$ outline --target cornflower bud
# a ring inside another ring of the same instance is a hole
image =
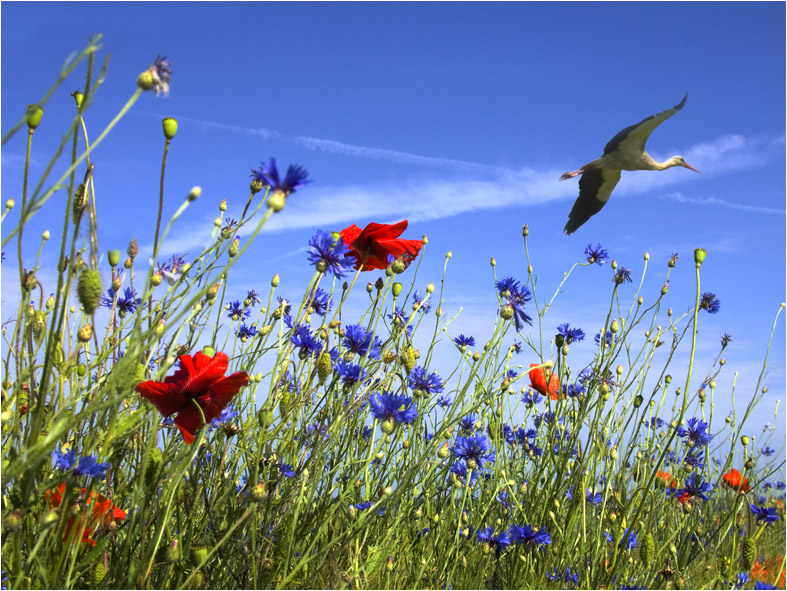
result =
[[[13,198],[9,198],[5,203],[5,208],[9,210],[13,208],[15,204],[15,202]]]
[[[275,274],[271,281],[271,286],[274,288],[278,287],[280,280],[279,273]]]
[[[613,320],[610,326],[610,332],[614,334],[618,332],[620,327],[617,319],[613,319]]]
[[[231,244],[228,250],[228,256],[230,257],[234,257],[238,254],[239,248],[239,238],[236,237]]]
[[[89,324],[85,324],[78,332],[78,339],[81,343],[85,343],[89,342],[92,336],[92,326]]]
[[[154,286],[159,286],[162,282],[162,276],[160,272],[156,272],[151,278],[151,284]]]
[[[134,236],[130,241],[127,248],[127,255],[132,259],[136,257],[138,253],[138,245],[137,240]]]

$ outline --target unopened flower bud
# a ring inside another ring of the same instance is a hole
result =
[[[9,198],[5,203],[5,208],[10,210],[11,209],[14,207],[15,203],[14,199],[13,198]]]
[[[284,207],[286,203],[286,196],[284,192],[280,190],[276,190],[268,198],[268,202],[267,207],[275,213],[280,212]]]
[[[613,319],[613,320],[610,326],[610,332],[614,334],[618,332],[620,327],[617,319]]]
[[[43,113],[43,109],[39,106],[34,104],[35,105],[28,105],[27,109],[26,118],[26,122],[30,130],[36,129],[39,125],[41,121]]]
[[[500,315],[504,320],[511,320],[514,315],[514,310],[512,305],[507,304],[501,308]]]
[[[134,236],[130,241],[126,251],[128,256],[133,259],[137,256],[138,252],[138,245],[137,240]]]
[[[271,286],[275,288],[279,286],[280,280],[279,274],[278,273],[273,276],[273,277],[271,281]]]
[[[694,256],[695,264],[699,266],[703,263],[705,259],[707,254],[705,250],[701,248],[694,249]]]
[[[264,482],[260,482],[252,488],[251,493],[251,497],[253,501],[259,503],[266,499],[268,495],[265,484]]]
[[[176,119],[171,117],[167,117],[162,120],[163,132],[166,139],[170,140],[174,138],[177,132],[178,123]]]
[[[230,257],[234,257],[238,254],[239,248],[239,238],[236,237],[231,244],[228,250],[228,256]]]
[[[78,340],[83,343],[89,342],[93,334],[92,330],[92,326],[89,324],[85,324],[78,332]]]
[[[160,272],[156,272],[151,278],[151,284],[154,286],[159,286],[162,282],[162,276]]]
[[[402,284],[397,282],[393,284],[392,288],[392,292],[394,297],[395,298],[399,296],[402,290]]]
[[[114,268],[119,264],[120,256],[120,250],[108,250],[107,255],[107,259],[110,266]]]
[[[748,436],[744,435],[745,436],[742,436],[740,440],[742,445],[746,448],[749,444],[749,440],[750,441]]]
[[[197,186],[194,186],[190,191],[186,198],[189,203],[190,203],[196,200],[200,197],[201,193],[201,187]]]
[[[400,256],[394,260],[394,261],[390,266],[390,268],[394,274],[400,274],[405,271],[406,267],[404,260]]]

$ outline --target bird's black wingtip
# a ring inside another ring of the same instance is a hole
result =
[[[675,108],[677,109],[681,109],[686,104],[688,96],[688,92],[687,92],[681,101]]]

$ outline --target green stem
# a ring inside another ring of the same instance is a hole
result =
[[[164,182],[166,165],[168,150],[171,142],[170,138],[166,138],[162,162],[160,182],[159,206],[158,210],[155,234],[154,238],[153,259],[155,262],[158,252],[158,241],[163,207],[164,191]]]

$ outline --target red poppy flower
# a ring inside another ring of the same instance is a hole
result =
[[[363,270],[385,269],[388,265],[388,255],[395,257],[404,257],[406,263],[412,261],[418,254],[423,244],[421,240],[407,240],[398,238],[406,229],[408,225],[407,219],[392,225],[388,224],[370,223],[362,230],[354,224],[340,232],[343,241],[353,252],[346,254],[356,259],[355,268],[359,269],[363,263]]]
[[[742,475],[736,469],[732,469],[722,476],[726,485],[731,488],[740,492],[749,492],[748,479],[742,479]]]
[[[89,515],[83,511],[76,517],[70,516],[63,541],[67,541],[70,536],[81,533],[80,543],[88,543],[95,547],[96,543],[89,535],[99,526],[108,527],[111,522],[125,519],[126,512],[113,505],[112,501],[100,494],[96,494],[95,501],[93,491],[85,498],[88,490],[82,487],[80,497],[80,504],[84,498],[84,507],[92,507]],[[65,494],[67,484],[63,483],[53,491],[47,491],[46,494],[53,508],[59,507]]]
[[[531,383],[531,387],[541,394],[545,396],[549,394],[552,400],[557,400],[560,387],[558,376],[550,371],[551,369],[540,367],[540,364],[531,364],[529,372]],[[547,387],[547,372],[549,372],[549,383]]]
[[[663,487],[676,488],[676,482],[672,475],[668,472],[658,471],[656,475],[656,483]]]
[[[147,381],[138,384],[135,390],[152,403],[164,417],[177,413],[174,423],[179,429],[187,444],[193,443],[197,430],[203,426],[202,417],[194,402],[198,403],[207,423],[217,418],[243,386],[248,385],[248,375],[241,371],[225,377],[228,366],[228,356],[222,352],[217,352],[212,358],[198,351],[195,356],[187,355],[180,356],[180,368],[172,375],[165,378],[164,382]]]

